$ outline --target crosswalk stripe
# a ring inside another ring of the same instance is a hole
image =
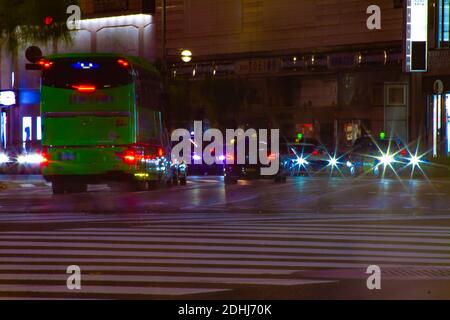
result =
[[[102,255],[110,258],[97,258],[92,254],[74,254],[70,251],[64,257],[57,255],[47,254],[47,257],[36,257],[32,255],[28,257],[24,253],[22,257],[0,256],[9,263],[70,263],[76,262],[82,264],[122,264],[129,265],[133,264],[154,265],[161,264],[162,261],[171,265],[188,264],[198,270],[203,265],[218,266],[222,263],[226,263],[229,267],[240,268],[247,267],[239,270],[246,270],[250,267],[263,267],[267,268],[271,266],[272,261],[276,261],[280,262],[276,267],[291,268],[298,268],[300,265],[296,262],[309,261],[322,261],[367,262],[406,264],[436,264],[443,265],[450,264],[450,260],[449,255],[425,258],[426,254],[417,254],[413,256],[405,256],[400,253],[395,253],[383,255],[381,251],[376,255],[371,256],[369,255],[350,254],[346,256],[342,256],[332,255],[326,252],[323,256],[312,256],[304,255],[286,256],[280,255],[240,254],[213,254],[191,253],[180,254],[168,253],[156,253],[143,256],[132,256]],[[262,269],[253,269],[258,273]],[[276,268],[277,272],[283,272]],[[50,258],[53,256],[57,256],[57,258]],[[5,262],[0,262],[1,266]],[[206,270],[211,270],[210,267]]]
[[[63,248],[68,249],[72,248],[111,249],[119,249],[174,250],[185,251],[189,250],[218,251],[265,252],[296,253],[304,247],[325,248],[344,248],[349,247],[353,249],[380,249],[389,250],[393,249],[400,250],[431,251],[450,252],[450,246],[442,245],[394,244],[389,243],[353,242],[300,241],[253,240],[229,239],[225,244],[223,240],[217,239],[202,239],[182,238],[176,239],[168,237],[166,238],[155,238],[147,239],[145,243],[134,244],[112,243],[101,243],[67,242],[59,241],[55,243],[46,239],[42,239],[38,242],[34,241],[0,241],[0,247],[9,247],[18,248],[22,247],[35,248]],[[159,243],[168,243],[163,246]]]
[[[108,282],[119,283],[124,282],[129,283],[152,284],[169,284],[173,283],[180,284],[198,284],[241,285],[260,285],[283,286],[298,286],[310,284],[329,283],[335,281],[326,281],[304,280],[293,279],[271,278],[254,278],[250,277],[244,278],[239,278],[220,276],[222,277],[186,276],[157,276],[141,275],[137,276],[133,275],[111,275],[99,274],[97,275],[83,274],[83,282]],[[51,273],[45,274],[0,274],[0,281],[12,280],[27,281],[58,281],[66,285],[67,277],[65,273],[58,274]]]
[[[425,232],[392,230],[385,231],[381,230],[360,230],[356,229],[347,231],[338,228],[324,230],[319,228],[307,228],[292,230],[279,229],[275,231],[269,228],[265,229],[256,229],[212,228],[214,229],[194,227],[187,229],[153,227],[148,229],[134,228],[127,228],[125,232],[123,229],[98,229],[94,231],[90,230],[83,230],[53,231],[51,235],[65,235],[69,236],[84,235],[108,235],[131,236],[165,235],[170,234],[175,234],[181,236],[199,235],[203,236],[232,235],[255,237],[262,235],[272,236],[289,237],[300,234],[310,235],[347,235],[362,236],[395,235],[400,237],[417,236],[421,237],[425,236],[429,237],[450,238],[450,232],[432,231],[423,231]],[[49,235],[47,233],[31,231],[26,233],[14,232],[4,232],[1,234],[10,235]]]
[[[91,272],[96,271],[104,273],[109,272],[118,272],[116,271],[128,272],[175,273],[173,272],[182,273],[211,274],[230,274],[234,275],[238,274],[243,275],[289,275],[295,272],[299,272],[299,271],[292,270],[243,268],[226,268],[182,267],[164,266],[166,267],[143,266],[133,266],[119,265],[121,266],[113,265],[103,266],[86,265],[78,263],[82,270]],[[27,265],[13,264],[0,264],[0,271],[48,271],[65,272],[65,266],[59,266],[54,264],[50,265],[46,264],[41,261],[39,265],[35,265],[31,264]],[[9,263],[13,259],[8,259]]]
[[[207,235],[184,235],[176,233],[171,234],[169,233],[157,235],[152,233],[145,235],[129,235],[125,237],[98,235],[75,235],[67,236],[49,235],[45,240],[39,237],[32,235],[22,235],[18,236],[10,235],[0,235],[0,243],[10,243],[7,241],[26,240],[41,243],[56,241],[60,244],[77,241],[102,242],[114,243],[120,241],[121,243],[126,242],[141,243],[145,245],[148,243],[186,243],[194,244],[207,242],[216,244],[223,243],[222,239],[226,239],[226,244],[260,245],[270,241],[272,246],[302,246],[303,242],[298,240],[316,240],[321,241],[325,240],[348,241],[357,241],[360,243],[370,242],[385,243],[414,243],[439,244],[450,245],[450,239],[437,238],[429,239],[425,239],[422,237],[404,237],[384,236],[380,235],[376,236],[334,235],[323,234],[319,235],[310,234],[306,235],[302,234],[296,234],[285,236],[282,235],[269,237],[268,236],[262,237],[247,233],[239,236],[223,234],[220,233]],[[261,240],[265,238],[268,240]],[[425,250],[430,248],[424,248]]]
[[[152,296],[178,296],[215,293],[230,291],[230,289],[206,289],[198,288],[156,287],[131,287],[115,285],[113,288],[111,286],[89,285],[83,286],[81,291],[69,291],[65,286],[35,285],[16,285],[18,284],[10,285],[0,284],[0,293],[12,293],[16,294],[39,293],[47,294],[78,295],[80,296],[89,294],[112,295]]]
[[[198,259],[204,259],[203,263],[208,263],[212,261],[216,264],[225,261],[222,259],[242,259],[237,261],[239,265],[245,265],[251,259],[272,259],[276,261],[289,260],[295,260],[297,255],[284,255],[281,253],[273,254],[274,250],[267,250],[260,252],[252,250],[227,253],[202,253],[198,251],[193,252],[179,251],[174,251],[169,248],[165,252],[145,251],[140,250],[134,251],[130,248],[128,251],[103,250],[94,248],[91,250],[80,250],[79,248],[69,249],[49,248],[51,249],[6,249],[2,248],[0,251],[0,256],[13,255],[29,255],[75,257],[90,257],[94,256],[105,257],[124,257],[132,258],[136,257],[143,258],[158,258],[177,259],[187,259],[191,258]],[[372,251],[362,250],[329,249],[325,248],[321,249],[313,249],[305,248],[295,252],[301,260],[302,254],[315,254],[330,255],[329,260],[333,260],[333,256],[357,256],[373,257],[373,260],[379,260],[383,257],[422,258],[448,259],[448,254],[429,253],[427,252],[421,253],[397,251],[386,251],[381,249]],[[205,250],[208,251],[218,251],[216,250]],[[248,260],[242,261],[245,257]]]

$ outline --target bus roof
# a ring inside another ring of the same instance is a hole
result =
[[[117,53],[67,53],[63,54],[59,54],[49,55],[45,57],[53,60],[61,59],[80,58],[122,58],[126,59],[133,65],[138,66],[151,72],[152,72],[159,77],[160,73],[154,65],[147,60],[143,58],[129,55],[125,55]]]

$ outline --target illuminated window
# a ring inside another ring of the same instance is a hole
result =
[[[447,136],[446,134],[447,146],[447,155],[450,155],[450,94],[447,94],[446,97],[446,128]]]
[[[0,117],[0,137],[1,147],[2,149],[6,149],[7,145],[7,113],[5,112],[1,112]]]
[[[449,45],[450,39],[450,0],[439,0],[438,13],[438,47],[445,47]]]
[[[22,130],[23,142],[25,143],[32,140],[32,118],[30,117],[23,117],[22,120]]]
[[[41,118],[40,116],[36,118],[36,139],[39,141],[43,140],[42,139],[42,127]]]

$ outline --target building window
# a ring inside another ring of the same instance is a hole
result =
[[[438,13],[438,29],[437,33],[438,37],[438,48],[444,47],[448,47],[450,40],[450,0],[439,0]]]
[[[95,0],[93,1],[94,11],[96,13],[106,13],[120,11],[125,11],[129,9],[129,1],[117,0]]]
[[[36,139],[39,141],[43,140],[42,139],[42,123],[41,118],[39,115],[36,119]]]

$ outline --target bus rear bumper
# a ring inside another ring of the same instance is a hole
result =
[[[158,175],[150,175],[144,179],[140,178],[135,175],[122,172],[111,172],[106,174],[84,175],[45,175],[43,176],[46,181],[50,183],[57,181],[68,181],[81,183],[86,184],[101,184],[111,182],[129,182],[139,180],[159,181],[163,178]]]

